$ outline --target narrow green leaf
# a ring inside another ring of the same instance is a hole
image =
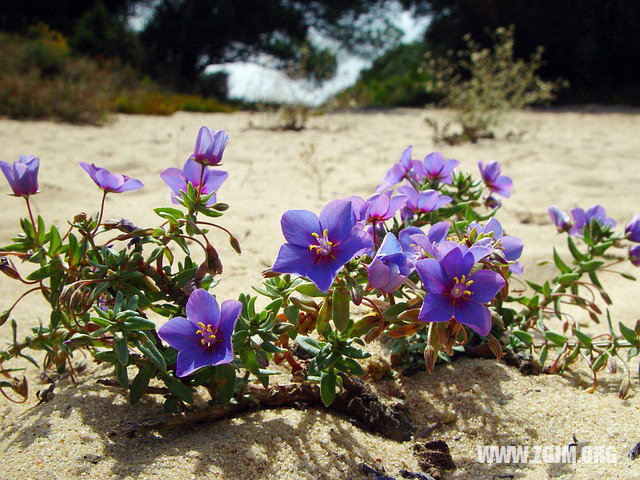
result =
[[[334,289],[332,301],[332,316],[333,322],[339,332],[345,331],[348,325],[350,316],[350,298],[348,288],[340,286]]]
[[[115,369],[115,375],[118,382],[124,389],[129,389],[129,384],[127,368],[120,363],[117,363],[114,365]]]
[[[138,373],[134,378],[131,384],[130,391],[130,396],[129,400],[132,405],[136,404],[140,399],[147,388],[149,384],[150,380],[155,374],[157,370],[156,366],[150,365],[141,366]]]
[[[116,353],[118,360],[121,365],[126,367],[128,364],[129,354],[128,349],[127,342],[123,335],[119,332],[114,332],[114,350]]]
[[[564,336],[550,331],[546,331],[544,334],[545,338],[546,338],[553,343],[558,346],[562,346],[566,343],[568,339]]]
[[[565,264],[558,254],[555,248],[553,248],[553,259],[555,264],[560,271],[564,274],[570,273],[572,270],[569,266]]]
[[[48,254],[51,257],[55,257],[61,252],[62,248],[62,240],[57,228],[55,226],[51,226],[50,232],[50,236]]]
[[[640,342],[638,336],[634,330],[628,327],[621,322],[619,322],[619,328],[622,335],[630,344],[636,346],[640,347]]]
[[[194,389],[182,383],[179,379],[175,378],[170,378],[169,380],[165,380],[165,383],[171,392],[175,396],[182,401],[189,404],[194,404],[193,392],[194,394]]]
[[[333,371],[329,372],[322,372],[321,374],[320,389],[321,397],[323,404],[327,407],[331,405],[335,397],[336,393],[336,373]]]
[[[533,340],[533,336],[529,333],[524,331],[519,330],[515,330],[511,333],[517,338],[528,346],[532,344]]]
[[[214,376],[216,387],[216,393],[218,402],[222,404],[228,404],[233,397],[235,391],[237,379],[236,375],[236,371],[234,367],[228,364],[216,366],[215,369],[215,376]]]
[[[590,349],[592,348],[592,338],[588,335],[584,333],[577,329],[575,329],[574,332],[577,338],[582,345]]]

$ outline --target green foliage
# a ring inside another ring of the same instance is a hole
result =
[[[436,141],[443,140],[453,143],[469,141],[474,142],[481,138],[494,136],[493,130],[499,123],[506,112],[535,104],[547,102],[555,98],[555,92],[563,85],[561,81],[549,82],[542,80],[536,73],[542,65],[543,48],[539,47],[531,56],[528,61],[514,58],[514,27],[498,28],[493,35],[493,48],[483,48],[468,35],[464,36],[467,47],[455,53],[449,51],[445,56],[437,57],[428,52],[423,70],[433,76],[433,80],[427,83],[427,91],[444,96],[440,105],[455,110],[455,121],[461,125],[462,133],[455,135],[448,135],[446,125],[441,131],[434,119],[429,122],[436,132]]]
[[[375,60],[370,68],[362,72],[358,81],[355,85],[337,95],[335,99],[331,100],[329,104],[344,107],[399,107],[411,106],[422,107],[428,102],[436,100],[438,97],[426,92],[423,86],[425,82],[429,80],[429,74],[420,70],[423,58],[427,50],[426,44],[419,42],[409,44],[403,44],[387,52],[379,58]]]

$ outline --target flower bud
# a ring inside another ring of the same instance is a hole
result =
[[[434,370],[437,357],[437,353],[433,346],[427,345],[424,352],[424,358],[427,372],[431,374]]]
[[[87,216],[86,213],[82,212],[76,215],[75,215],[73,219],[74,223],[83,223],[87,220]]]
[[[217,211],[218,211],[222,212],[227,210],[229,207],[229,205],[225,203],[215,203],[211,208]]]
[[[616,359],[612,356],[609,356],[607,363],[607,366],[610,373],[613,374],[617,373],[617,363]]]
[[[21,277],[11,262],[5,257],[0,257],[0,271],[5,274],[11,278],[16,279],[21,279]]]
[[[625,376],[622,381],[619,388],[618,394],[619,398],[623,399],[627,396],[630,386],[630,381],[628,376]]]
[[[217,252],[213,246],[209,243],[206,247],[206,252],[207,258],[206,256],[207,269],[208,273],[214,273],[220,275],[223,271],[223,267]]]
[[[504,354],[500,343],[493,335],[489,335],[489,348],[496,358],[496,360],[500,360]]]

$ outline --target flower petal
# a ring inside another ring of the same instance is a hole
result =
[[[524,246],[523,240],[513,236],[504,236],[500,241],[506,259],[510,261],[514,261],[521,257]]]
[[[225,340],[218,342],[214,347],[209,360],[213,366],[229,363],[233,361],[234,356],[231,339],[230,338]]]
[[[201,337],[195,333],[197,328],[192,322],[182,317],[174,317],[158,329],[158,336],[176,350],[188,350],[200,346],[200,341]]]
[[[97,185],[101,188],[105,190],[111,191],[115,191],[124,185],[125,180],[123,176],[118,174],[113,174],[105,169],[100,169],[95,172],[96,181]]]
[[[197,370],[204,367],[213,365],[212,360],[213,354],[207,347],[199,346],[188,350],[183,350],[178,353],[176,368],[176,376],[181,377],[188,376]]]
[[[187,182],[185,175],[182,170],[172,167],[164,170],[160,175],[162,179],[170,188],[174,193],[179,194],[180,190],[186,191],[187,187],[186,188]]]
[[[345,264],[341,263],[328,257],[324,257],[320,259],[306,275],[322,292],[327,292],[331,286],[338,272]]]
[[[437,294],[429,293],[425,298],[421,309],[418,316],[418,320],[422,322],[445,322],[450,320],[453,314],[453,309],[450,298],[446,296]]]
[[[196,289],[191,293],[186,306],[187,319],[197,325],[199,321],[206,325],[210,325],[214,330],[218,328],[220,321],[220,309],[216,299],[204,289]]]
[[[120,187],[115,190],[117,193],[121,193],[126,191],[130,191],[140,189],[144,187],[143,183],[140,180],[132,178],[127,178],[124,182]]]
[[[491,315],[489,309],[482,304],[471,301],[461,301],[463,302],[456,303],[453,308],[454,312],[454,316],[457,321],[467,326],[482,336],[487,336],[491,330],[492,324]]]
[[[442,267],[449,279],[456,277],[460,279],[462,275],[468,275],[475,262],[473,254],[469,252],[464,253],[460,248],[454,248],[444,256],[441,262]]]
[[[304,247],[308,249],[309,245],[316,244],[315,239],[311,233],[316,233],[322,236],[322,230],[317,216],[312,212],[305,210],[288,210],[282,215],[281,222],[281,226],[283,234],[287,242]]]
[[[472,293],[471,297],[471,301],[475,302],[484,303],[491,301],[496,295],[505,285],[505,279],[497,273],[491,270],[483,269],[474,273],[468,278],[474,282],[466,288]]]
[[[447,236],[451,226],[449,222],[444,221],[434,224],[429,230],[427,236],[431,242],[435,242],[439,243],[445,240]]]
[[[286,243],[281,246],[277,257],[272,268],[274,272],[283,273],[291,273],[306,276],[308,271],[315,265],[318,260],[318,255],[306,247],[289,243]]]
[[[355,223],[355,219],[350,200],[334,200],[324,207],[319,217],[319,221],[322,229],[328,231],[328,236],[329,240],[335,243],[340,242],[350,233]]]
[[[233,300],[225,300],[221,305],[221,312],[217,335],[218,339],[223,339],[228,340],[232,335],[234,331],[235,325],[239,317],[242,310],[242,305],[239,301]]]
[[[415,267],[419,275],[425,289],[430,295],[443,293],[448,289],[449,285],[448,279],[446,278],[439,262],[434,259],[426,259],[416,262]]]

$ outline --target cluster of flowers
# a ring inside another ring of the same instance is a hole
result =
[[[38,193],[39,158],[25,155],[12,165],[0,161],[1,168],[15,196],[24,197],[31,219],[22,223],[25,234],[0,254],[0,271],[49,294],[54,312],[50,334],[55,336],[61,318],[72,317],[76,326],[67,325],[60,342],[66,349],[90,345],[113,348],[109,359],[121,384],[128,389],[127,367],[135,363],[139,370],[137,386],[143,385],[157,372],[180,401],[190,402],[189,388],[200,385],[227,389],[226,402],[235,394],[244,395],[246,388],[236,389],[236,369],[246,368],[245,387],[251,373],[266,386],[270,373],[265,370],[271,359],[285,360],[299,369],[288,343],[292,338],[315,356],[308,377],[321,379],[322,400],[330,403],[336,388],[336,371],[354,373],[362,370],[355,360],[367,355],[351,345],[359,335],[369,341],[384,331],[406,337],[428,329],[425,352],[448,353],[470,332],[500,351],[498,337],[509,330],[511,346],[533,348],[533,336],[523,330],[538,325],[543,339],[542,362],[550,345],[562,348],[554,365],[573,361],[583,348],[591,349],[593,343],[584,340],[568,353],[566,338],[535,322],[552,313],[561,318],[560,299],[565,297],[593,314],[597,306],[578,297],[578,281],[584,273],[591,277],[592,285],[603,292],[595,271],[606,263],[597,257],[624,239],[640,244],[640,213],[627,225],[624,235],[614,235],[615,221],[607,217],[602,206],[572,210],[572,218],[554,205],[548,211],[559,231],[569,233],[568,244],[574,259],[569,266],[553,253],[560,275],[542,285],[526,282],[536,291],[532,297],[509,295],[509,276],[522,274],[523,241],[506,233],[494,215],[501,204],[499,197],[510,197],[513,184],[497,162],[477,163],[482,183],[458,171],[459,162],[435,152],[416,160],[408,146],[369,199],[353,196],[328,203],[318,215],[306,210],[288,210],[280,218],[284,240],[272,268],[265,281],[263,293],[273,300],[262,312],[255,312],[255,299],[241,294],[240,301],[228,300],[221,303],[207,291],[223,268],[204,228],[214,226],[229,233],[232,245],[239,252],[235,238],[223,226],[196,219],[198,212],[214,218],[229,206],[217,202],[217,193],[229,174],[219,169],[229,137],[224,131],[201,127],[193,151],[182,168],[167,168],[160,175],[171,190],[171,201],[187,210],[165,207],[154,210],[166,221],[167,229],[139,229],[123,220],[124,235],[114,238],[131,242],[117,252],[109,241],[97,246],[94,236],[113,228],[101,223],[106,195],[142,189],[141,181],[85,162],[80,164],[104,194],[98,217],[72,223],[84,243],[83,251],[73,233],[62,238],[55,227],[45,234],[43,219],[33,217],[28,197]],[[43,280],[63,270],[67,282],[91,302],[79,306],[63,294],[63,281],[58,274],[56,289],[43,286]],[[364,317],[366,329],[350,319],[349,302],[372,307],[376,335],[366,334],[374,326]],[[7,256],[12,255],[40,264],[40,269],[24,281]],[[167,245],[173,241],[188,255],[175,272],[161,264],[163,256],[174,259]],[[199,267],[192,260],[184,239],[191,239],[203,248],[206,258]],[[171,319],[157,329],[143,311],[149,307]],[[629,346],[640,345],[637,333],[620,326]],[[640,266],[640,245],[629,248],[629,260]],[[144,261],[141,244],[161,245]],[[524,314],[502,305],[508,301],[528,306]],[[587,254],[579,251],[570,237],[580,237],[588,247]],[[116,282],[112,272],[124,264],[129,268]],[[203,368],[220,366],[228,369],[200,376]],[[12,354],[0,351],[0,362],[31,344],[27,341]],[[323,343],[304,336],[315,327]],[[591,365],[595,370],[606,360],[603,353]],[[0,316],[0,325],[6,321],[11,309]],[[613,337],[609,355],[619,346]],[[473,209],[484,206],[489,212],[479,213]],[[128,356],[135,347],[142,355]],[[144,309],[136,303],[144,297]],[[332,315],[334,329],[327,326]],[[90,317],[92,307],[99,317]]]
[[[487,336],[492,325],[490,312],[486,306],[506,284],[504,266],[514,273],[522,273],[522,265],[517,261],[524,249],[521,239],[504,234],[499,222],[493,217],[484,226],[472,221],[464,232],[457,230],[448,222],[437,222],[427,232],[411,224],[422,215],[432,213],[451,203],[452,197],[439,193],[438,186],[452,184],[458,161],[444,158],[440,152],[429,153],[423,161],[411,159],[411,146],[403,152],[399,162],[391,167],[374,195],[365,200],[357,196],[330,202],[318,216],[307,210],[289,210],[282,217],[281,224],[286,243],[281,247],[273,268],[273,272],[297,274],[308,278],[322,291],[327,292],[346,263],[354,259],[373,257],[367,265],[369,290],[376,289],[384,294],[392,294],[404,284],[414,271],[418,273],[426,294],[418,319],[422,322],[446,322],[453,320],[469,327],[481,335]],[[497,161],[485,165],[480,161],[479,167],[486,186],[492,192],[509,198],[512,183],[510,178],[502,175]],[[395,234],[385,222],[394,218],[398,212],[402,221]],[[398,188],[399,195],[393,195],[393,187],[402,182],[406,182]]]

